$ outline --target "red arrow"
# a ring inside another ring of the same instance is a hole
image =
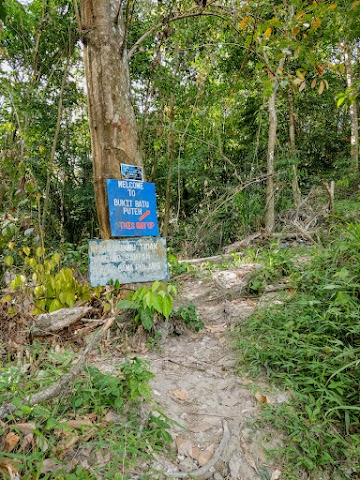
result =
[[[141,221],[145,219],[146,217],[150,215],[150,210],[146,210],[144,214],[141,216],[140,216],[139,220]]]

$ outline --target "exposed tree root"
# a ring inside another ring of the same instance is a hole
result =
[[[83,369],[89,355],[98,343],[105,332],[110,328],[114,321],[114,318],[110,318],[103,327],[94,333],[78,361],[70,371],[69,373],[65,375],[49,387],[25,398],[20,406],[32,406],[47,401],[56,397],[62,393],[64,393],[65,388],[69,385]],[[0,419],[12,414],[19,408],[19,405],[15,406],[11,402],[0,407]]]
[[[217,462],[221,457],[231,437],[231,433],[228,424],[224,418],[223,423],[223,433],[224,431],[223,437],[216,452],[208,463],[202,467],[196,470],[189,472],[176,472],[164,473],[165,476],[173,478],[186,478],[199,477],[207,473]]]

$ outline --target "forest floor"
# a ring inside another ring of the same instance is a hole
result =
[[[205,271],[184,278],[179,287],[178,306],[193,303],[206,327],[198,332],[187,331],[180,335],[165,331],[156,347],[148,350],[143,344],[143,353],[138,356],[149,361],[150,370],[156,375],[150,384],[153,390],[153,400],[172,421],[171,426],[174,454],[171,460],[156,456],[150,467],[153,473],[152,478],[165,478],[158,471],[180,478],[193,478],[221,480],[249,480],[259,478],[277,479],[282,474],[276,465],[269,465],[266,451],[277,447],[280,441],[277,433],[271,432],[258,422],[263,403],[279,403],[289,400],[285,392],[275,392],[261,379],[255,381],[246,375],[240,376],[235,352],[232,347],[229,333],[237,323],[245,320],[254,310],[256,303],[253,299],[245,298],[229,292],[241,292],[241,285],[246,283],[246,275],[260,266],[255,264],[249,264],[225,270]],[[92,360],[102,370],[110,373],[117,362],[121,360],[120,351],[117,358],[112,351],[108,358],[98,357]],[[277,301],[275,293],[264,294],[260,301]],[[220,442],[226,446],[222,452],[218,451]],[[228,429],[231,438],[224,438]],[[220,459],[211,466],[218,455]],[[189,477],[183,472],[191,472]]]

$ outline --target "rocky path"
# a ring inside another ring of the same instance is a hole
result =
[[[265,466],[266,457],[264,448],[269,446],[263,435],[254,424],[261,406],[255,395],[263,386],[254,384],[250,379],[238,377],[235,370],[235,353],[228,345],[227,332],[238,322],[245,318],[253,311],[255,304],[252,300],[229,299],[226,290],[231,292],[243,282],[246,274],[256,266],[252,265],[214,273],[209,278],[188,280],[183,284],[180,294],[182,305],[193,301],[206,327],[198,333],[188,333],[178,336],[168,336],[162,343],[160,351],[153,351],[144,356],[150,361],[150,368],[155,375],[152,384],[155,399],[162,407],[165,413],[179,425],[172,425],[172,434],[177,455],[173,462],[158,458],[152,466],[156,470],[169,473],[180,472],[194,472],[201,468],[208,472],[196,478],[207,479],[247,480],[259,478],[260,471],[269,473],[267,478],[278,478],[275,467]],[[223,453],[213,467],[207,469],[224,435],[224,419],[230,431],[230,438]]]

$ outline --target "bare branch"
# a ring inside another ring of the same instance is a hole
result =
[[[228,19],[222,15],[215,12],[205,11],[191,11],[193,12],[188,12],[181,14],[177,16],[168,18],[169,23],[188,18],[202,16],[214,16],[222,19],[227,21]],[[135,43],[128,52],[128,58],[131,58],[135,53],[138,48],[144,40],[154,32],[161,28],[163,25],[163,21],[153,26],[142,35]],[[233,28],[238,34],[239,32],[234,25],[232,25]]]

